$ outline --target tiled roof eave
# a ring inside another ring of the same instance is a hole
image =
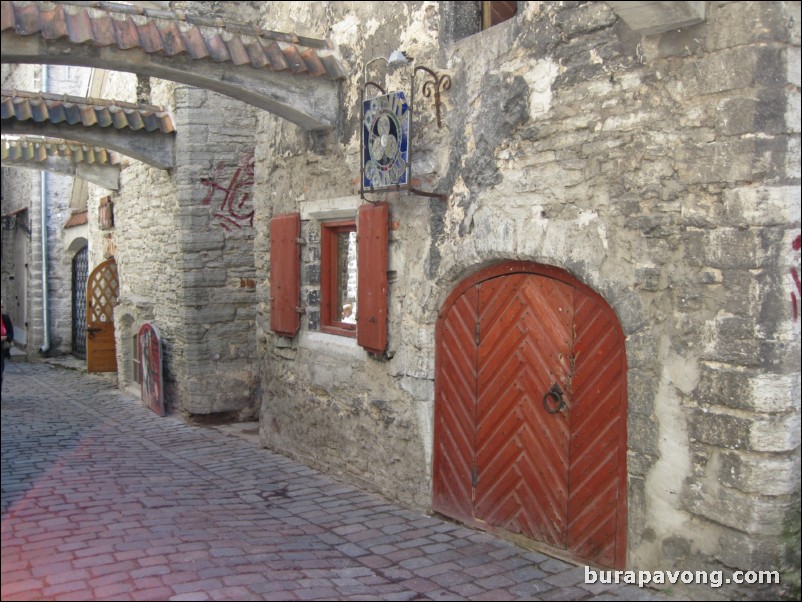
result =
[[[99,2],[22,2],[6,1],[1,3],[1,26],[3,31],[12,29],[19,35],[38,35],[53,40],[65,38],[76,44],[90,43],[96,46],[115,46],[120,49],[138,49],[145,53],[169,56],[184,54],[195,60],[210,59],[218,63],[249,64],[255,68],[276,72],[287,71],[296,74],[335,80],[344,79],[345,72],[330,41],[301,37],[295,35],[265,30],[255,25],[231,23],[221,19],[193,15],[178,11],[152,10],[134,6]],[[293,60],[303,55],[304,61]]]

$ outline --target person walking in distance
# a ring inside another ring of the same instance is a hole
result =
[[[0,305],[0,310],[2,314],[2,350],[0,350],[0,387],[2,387],[3,376],[6,358],[10,358],[10,352],[11,344],[14,339],[14,333],[12,320],[6,311],[4,304]]]

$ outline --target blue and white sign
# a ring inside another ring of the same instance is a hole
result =
[[[409,139],[410,111],[403,92],[396,92],[363,101],[363,189],[376,189],[407,185],[409,178],[408,162],[409,158]]]

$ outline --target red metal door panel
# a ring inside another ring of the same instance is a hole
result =
[[[271,247],[270,266],[270,290],[271,328],[275,333],[293,337],[300,327],[300,315],[298,311],[300,296],[300,214],[294,213],[272,217],[270,225],[270,243]]]
[[[383,354],[387,345],[387,285],[389,210],[389,205],[385,203],[371,204],[359,207],[357,230],[359,248],[357,274],[357,343],[372,353]]]
[[[87,285],[86,321],[87,341],[87,372],[117,372],[117,366],[115,332],[113,316],[113,309],[119,295],[119,287],[116,263],[114,257],[98,265],[91,273]]]
[[[569,412],[548,413],[541,402],[542,397],[556,383],[567,393],[570,385],[570,359],[572,339],[573,288],[555,280],[534,277],[528,274],[516,274],[483,282],[479,287],[479,330],[477,407],[475,516],[489,523],[559,547],[565,547],[565,522],[567,514]]]
[[[473,287],[460,297],[438,326],[436,361],[436,413],[434,429],[434,452],[433,509],[439,512],[466,522],[471,522],[473,514],[472,483],[474,449],[477,351],[476,336],[478,289]]]
[[[578,555],[600,565],[623,567],[626,559],[626,437],[626,363],[624,338],[614,314],[587,294],[577,299],[574,321],[575,327],[572,425],[569,511],[568,520],[568,548]]]

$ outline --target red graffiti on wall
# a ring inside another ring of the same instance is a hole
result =
[[[800,276],[796,267],[792,267],[790,271],[796,287],[796,291],[792,291],[791,294],[793,317],[794,321],[798,321],[799,315],[798,301],[797,292],[802,296],[802,284],[800,281]],[[798,235],[792,244],[792,250],[799,252],[802,245],[802,235]]]
[[[232,166],[224,161],[217,164],[211,177],[201,179],[201,183],[210,188],[203,200],[203,205],[214,205],[216,209],[213,214],[213,220],[229,233],[234,228],[252,227],[254,215],[251,192],[254,181],[254,154],[250,152],[243,156],[235,168],[230,178],[226,178]]]

